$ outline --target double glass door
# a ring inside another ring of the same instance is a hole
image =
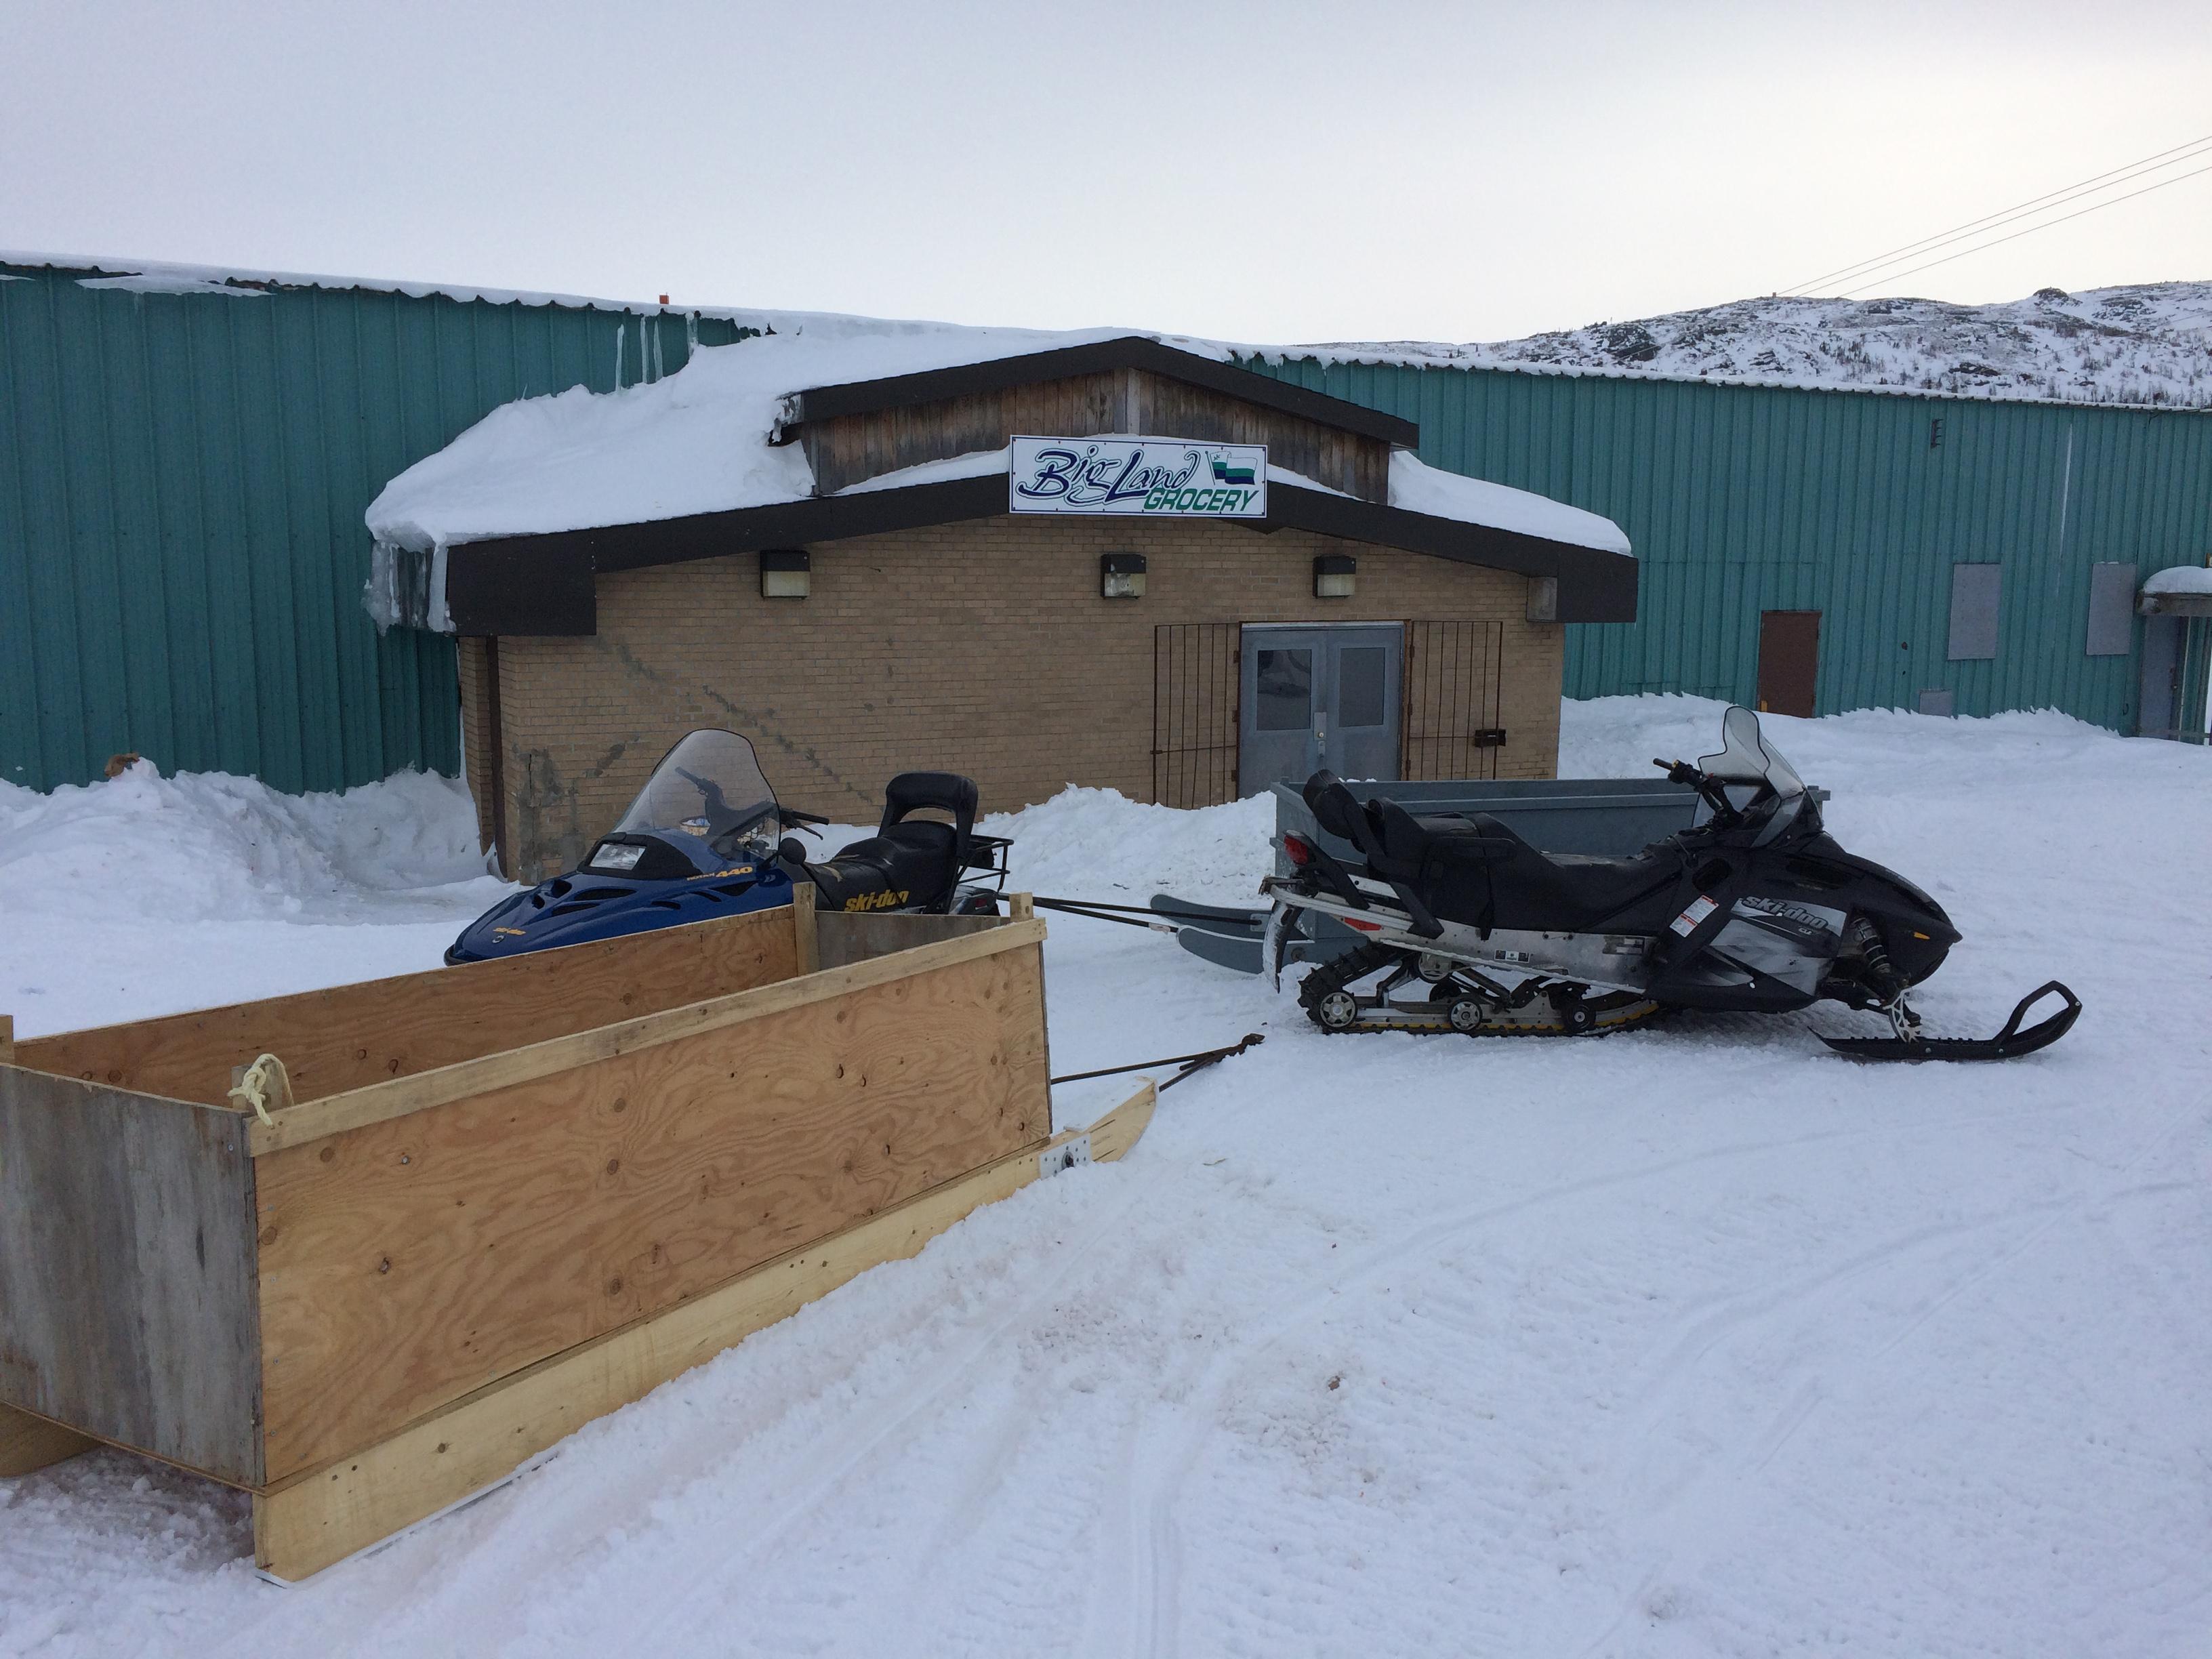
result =
[[[1277,781],[1301,783],[1316,770],[1327,768],[1348,779],[1393,781],[1398,778],[1404,629],[1399,623],[1246,626],[1241,630],[1239,793],[1249,796]]]

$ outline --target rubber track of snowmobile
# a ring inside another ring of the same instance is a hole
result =
[[[1363,1024],[1357,1022],[1343,1028],[1329,1027],[1319,1019],[1318,1006],[1322,999],[1394,961],[1402,954],[1397,946],[1371,942],[1316,967],[1298,985],[1298,1000],[1312,1024],[1325,1034],[1338,1035],[1397,1031],[1419,1035],[1443,1033],[1482,1037],[1534,1037],[1598,1036],[1648,1024],[1666,1011],[1656,1005],[1642,1014],[1578,1034],[1560,1026],[1486,1025],[1462,1034],[1443,1019],[1427,1024],[1411,1023]]]

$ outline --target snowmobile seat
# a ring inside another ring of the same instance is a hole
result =
[[[967,776],[942,772],[913,772],[898,775],[887,786],[885,808],[878,836],[950,861],[952,878],[965,866],[980,797],[977,785]],[[951,823],[909,816],[920,811],[942,811],[951,818]]]
[[[969,778],[948,773],[916,772],[897,775],[887,787],[885,808],[878,835],[846,846],[824,865],[809,866],[823,902],[828,908],[941,908],[950,896],[963,866],[979,798],[978,787]],[[953,823],[908,816],[926,810],[950,813]]]
[[[1438,837],[1437,859],[1440,866],[1464,868],[1478,861],[1487,886],[1492,927],[1526,930],[1583,931],[1607,925],[1626,931],[1650,931],[1664,919],[1630,914],[1647,900],[1664,901],[1680,874],[1680,860],[1668,851],[1647,852],[1630,859],[1547,853],[1523,841],[1510,826],[1489,814],[1474,814],[1467,835]],[[1437,905],[1437,913],[1455,920],[1476,920]],[[1480,853],[1455,842],[1479,844]]]
[[[951,855],[950,826],[929,825],[947,832],[944,842],[936,847],[882,836],[869,837],[843,848],[827,863],[809,865],[823,907],[832,909],[929,908],[940,902],[949,891],[957,872]]]

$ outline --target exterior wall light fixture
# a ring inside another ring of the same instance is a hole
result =
[[[1100,593],[1105,599],[1141,599],[1146,592],[1146,562],[1145,555],[1133,553],[1106,553],[1100,556]]]
[[[1352,597],[1355,592],[1356,558],[1344,555],[1317,555],[1313,559],[1313,591],[1316,597],[1322,599],[1344,599]]]
[[[805,550],[763,550],[759,555],[760,592],[764,599],[806,599],[810,593],[811,555]]]

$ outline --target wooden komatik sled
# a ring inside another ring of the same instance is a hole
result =
[[[969,1212],[1072,1162],[1119,1158],[1150,1120],[1151,1084],[1084,1133],[1051,1137],[1041,924],[1020,895],[1009,918],[815,914],[811,903],[492,962],[11,1043],[0,1024],[0,1474],[21,1474],[104,1441],[252,1492],[256,1563],[270,1577],[302,1577],[496,1483],[586,1422],[640,1396],[879,1262],[911,1255]]]

